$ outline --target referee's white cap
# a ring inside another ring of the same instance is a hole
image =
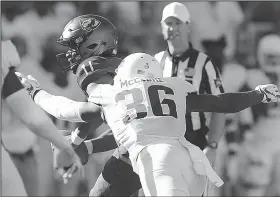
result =
[[[168,17],[172,17],[172,16],[176,18],[185,23],[187,22],[190,23],[190,15],[189,11],[185,5],[181,3],[177,2],[173,2],[165,6],[162,13],[162,18],[161,22],[165,21]]]

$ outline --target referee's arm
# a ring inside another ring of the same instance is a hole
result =
[[[204,76],[205,83],[209,84],[208,88],[207,93],[211,94],[216,95],[220,93],[224,93],[222,82],[220,77],[220,73],[217,67],[213,65],[209,58],[206,62],[203,72],[205,77]],[[218,143],[222,136],[224,132],[225,126],[225,114],[217,113],[212,112],[211,117],[209,128],[208,137],[208,142],[216,142]],[[212,163],[213,161],[214,163],[214,157],[213,159]]]

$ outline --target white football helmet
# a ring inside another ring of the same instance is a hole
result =
[[[261,38],[258,45],[257,56],[259,63],[261,67],[265,72],[270,73],[276,73],[280,74],[280,36],[275,34],[270,34]]]
[[[134,53],[128,56],[121,62],[116,71],[117,76],[116,74],[114,81],[117,82],[125,80],[127,80],[135,78],[143,78],[141,79],[150,78],[162,78],[162,70],[160,66],[160,63],[152,56],[148,54],[144,53]]]

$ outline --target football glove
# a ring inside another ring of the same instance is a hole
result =
[[[34,99],[35,95],[41,90],[39,82],[33,77],[34,76],[28,75],[27,77],[21,73],[19,72],[15,72],[15,73],[19,79],[20,81],[28,92],[29,92],[29,94],[34,101]]]
[[[256,90],[263,94],[264,96],[262,102],[263,103],[280,102],[280,94],[278,89],[276,85],[272,84],[268,84],[266,85],[259,85],[254,89]]]

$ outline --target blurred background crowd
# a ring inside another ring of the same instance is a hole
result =
[[[129,1],[125,2],[105,1],[77,1],[73,2],[61,1],[25,1],[21,2],[13,1],[1,1],[2,18],[2,39],[11,39],[17,48],[22,60],[20,71],[25,74],[32,74],[41,84],[42,88],[56,95],[62,95],[81,102],[86,99],[76,82],[75,76],[61,71],[56,59],[56,54],[66,51],[55,42],[65,25],[76,16],[84,14],[94,14],[106,17],[119,29],[119,41],[118,56],[123,57],[134,52],[145,52],[153,55],[166,49],[166,44],[162,37],[160,26],[161,13],[164,7],[169,2],[151,1]],[[190,38],[195,49],[205,52],[221,68],[225,91],[240,91],[253,88],[265,80],[256,72],[247,75],[247,70],[254,69],[259,70],[257,52],[258,43],[262,36],[271,33],[280,35],[280,2],[255,1],[227,2],[184,2],[190,11],[192,28]],[[253,186],[248,183],[245,189],[240,189],[239,183],[242,178],[238,176],[247,170],[239,163],[241,153],[246,149],[247,143],[254,147],[261,143],[266,143],[271,141],[260,140],[256,145],[246,141],[255,130],[265,131],[275,128],[275,122],[264,126],[260,123],[261,117],[267,116],[267,110],[264,106],[260,105],[237,114],[228,115],[226,133],[220,143],[219,153],[215,167],[227,183],[218,191],[214,191],[216,195],[227,196],[239,195],[243,196],[258,195],[258,191],[249,192]],[[88,189],[92,187],[106,160],[112,152],[94,154],[86,167],[86,178],[75,177],[66,185],[56,182],[52,185],[53,191],[50,195],[76,196],[82,193],[87,193]],[[63,121],[53,120],[59,129],[74,129],[76,125]],[[50,152],[38,157],[38,163],[46,163],[51,157]],[[257,157],[252,156],[250,161],[258,168],[265,164],[258,163]],[[248,175],[250,180],[258,179],[263,175],[262,174]],[[45,179],[43,172],[40,179]],[[251,83],[250,78],[255,78]],[[260,138],[265,138],[263,133]],[[278,127],[280,121],[278,116]]]

